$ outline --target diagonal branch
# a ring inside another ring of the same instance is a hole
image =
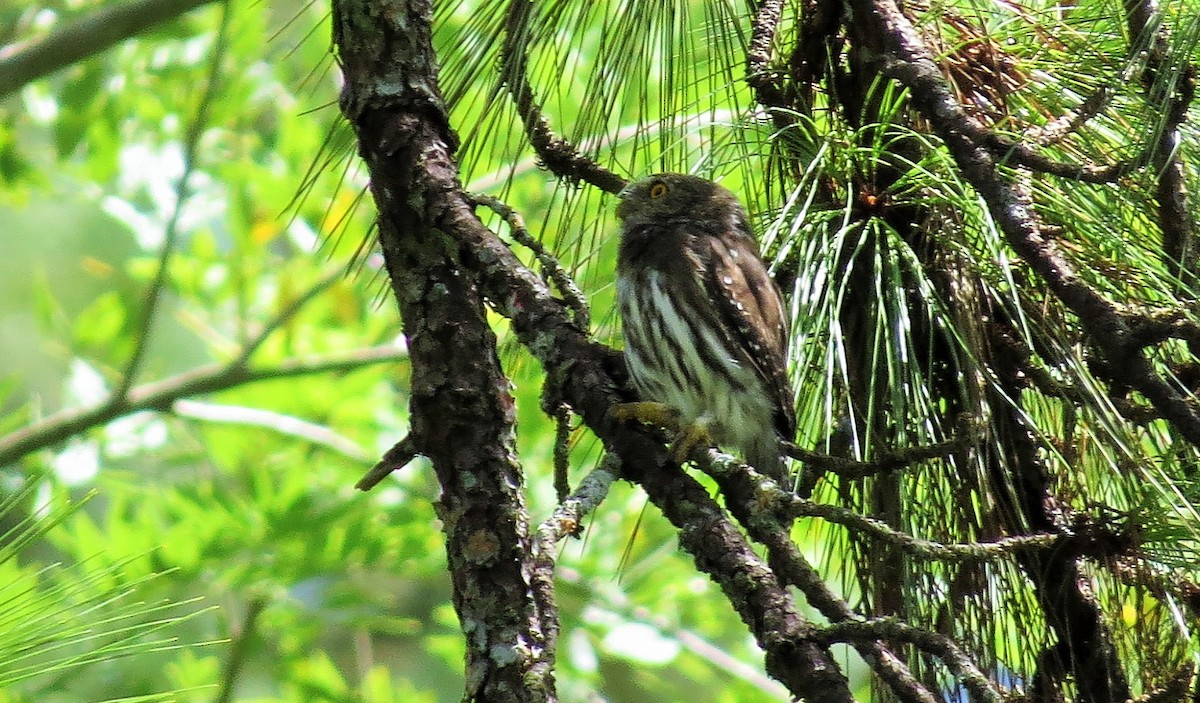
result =
[[[515,103],[530,143],[546,167],[558,176],[572,182],[585,181],[609,193],[618,193],[625,185],[625,180],[579,152],[570,142],[554,133],[535,97],[528,78],[528,55],[525,48],[530,40],[529,23],[534,5],[533,0],[510,0],[509,10],[502,53],[501,75]]]
[[[223,4],[220,23],[212,52],[207,80],[195,115],[188,127],[184,144],[183,169],[175,188],[175,205],[166,226],[154,277],[145,293],[143,303],[139,309],[138,329],[134,336],[134,347],[120,380],[112,395],[111,402],[120,403],[137,379],[149,344],[157,310],[166,288],[170,265],[178,237],[178,224],[189,195],[191,177],[195,170],[200,138],[208,125],[209,113],[217,91],[218,81],[228,39],[231,10],[230,1]]]
[[[744,465],[712,450],[694,452],[692,457],[718,484],[730,510],[754,540],[767,547],[772,570],[786,583],[796,586],[804,593],[810,604],[832,623],[862,621],[845,600],[833,593],[790,538],[788,532],[773,516],[776,512],[770,509],[771,497],[762,495],[764,485],[772,483]],[[856,643],[856,649],[903,703],[935,703],[937,698],[915,678],[904,661],[880,641]],[[776,498],[783,495],[776,486]]]
[[[600,465],[582,480],[576,492],[563,501],[550,517],[539,526],[532,547],[533,568],[530,575],[530,584],[543,612],[554,614],[545,621],[545,642],[550,658],[555,656],[559,627],[554,592],[554,574],[556,558],[556,545],[568,536],[577,536],[582,528],[582,520],[599,506],[608,494],[608,490],[620,471],[620,460],[614,455],[605,455]]]
[[[375,364],[401,361],[407,358],[407,351],[388,345],[363,349],[349,353],[304,359],[289,359],[275,366],[256,369],[238,364],[219,364],[198,368],[164,379],[133,387],[119,403],[106,402],[96,406],[61,411],[0,438],[0,465],[10,464],[28,453],[53,446],[71,437],[131,413],[148,410],[168,411],[176,401],[260,381],[331,372],[344,372]]]
[[[692,479],[671,466],[664,445],[644,430],[616,423],[608,414],[612,406],[627,399],[621,389],[625,373],[619,353],[587,338],[541,278],[522,265],[510,249],[475,217],[473,203],[460,191],[451,199],[441,221],[444,228],[458,238],[464,264],[479,275],[481,288],[499,313],[510,319],[518,336],[556,381],[556,391],[622,462],[624,478],[640,483],[656,506],[679,530],[681,547],[691,554],[698,567],[716,581],[765,651],[768,672],[797,695],[812,701],[852,701],[842,674],[828,653],[803,641],[811,626],[800,616],[789,593],[704,489]]]
[[[822,643],[848,642],[869,644],[883,639],[909,642],[941,659],[972,695],[972,700],[987,703],[1001,703],[1004,699],[998,689],[955,642],[946,636],[917,628],[893,618],[885,618],[865,621],[847,621],[835,623],[822,628],[815,634],[815,639]]]

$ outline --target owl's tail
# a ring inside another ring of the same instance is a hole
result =
[[[782,447],[779,438],[775,433],[771,432],[746,450],[746,461],[760,473],[774,480],[785,490],[792,490],[792,480],[786,469],[786,461],[782,454]]]

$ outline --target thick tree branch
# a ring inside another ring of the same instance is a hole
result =
[[[428,0],[385,0],[369,3],[338,1],[333,4],[334,40],[346,79],[340,106],[358,135],[359,151],[371,173],[371,187],[379,212],[380,243],[409,342],[412,367],[411,424],[418,451],[431,459],[442,491],[437,507],[446,536],[454,605],[467,642],[465,701],[556,701],[552,654],[546,639],[555,617],[552,605],[537,597],[529,583],[532,541],[523,495],[524,477],[515,457],[514,434],[515,411],[509,383],[500,366],[476,275],[460,262],[454,237],[454,209],[468,207],[459,185],[453,153],[456,143],[440,96],[432,42],[432,7]]]
[[[1057,643],[1044,651],[1038,663],[1038,686],[1032,686],[1034,703],[1059,699],[1051,684],[1064,683],[1068,676],[1074,676],[1081,703],[1115,703],[1130,698],[1130,690],[1105,621],[1089,589],[1082,582],[1077,549],[1022,551],[1016,559],[1034,585],[1047,624],[1057,636]],[[988,390],[999,452],[990,459],[989,474],[993,493],[1000,500],[999,516],[1010,533],[1028,530],[1045,533],[1065,532],[1061,511],[1051,489],[1050,478],[1020,404],[1020,357],[1009,353],[1006,346],[995,344],[993,363],[1001,388]]]
[[[759,5],[752,26],[752,34],[747,53],[746,82],[754,91],[756,100],[768,111],[777,129],[782,131],[795,123],[794,110],[784,95],[781,74],[771,70],[769,65],[777,29],[780,22],[784,4],[783,0],[763,0]]]
[[[801,553],[785,528],[774,518],[794,506],[811,503],[793,498],[771,482],[739,462],[712,450],[698,450],[692,456],[719,484],[731,511],[754,539],[768,547],[771,567],[784,581],[800,589],[813,607],[832,623],[864,623],[863,618],[851,608],[845,600],[833,593]],[[901,701],[908,703],[932,703],[938,699],[914,677],[904,662],[879,639],[861,639],[851,643]],[[971,666],[962,668],[974,687],[980,682]]]
[[[844,677],[828,651],[811,643],[812,625],[802,617],[786,587],[767,564],[761,560],[720,507],[696,481],[666,462],[666,450],[659,442],[650,441],[649,446],[621,456],[652,457],[653,461],[625,462],[626,475],[641,484],[650,498],[679,530],[680,546],[691,554],[698,568],[708,574],[717,582],[765,651],[767,671],[798,697],[814,703],[850,702],[854,700]]]
[[[0,97],[7,95],[28,83],[83,59],[93,56],[156,25],[172,20],[197,7],[208,4],[213,0],[137,0],[104,7],[65,23],[48,34],[21,47],[8,46],[0,50]]]
[[[481,287],[498,312],[510,319],[520,339],[543,365],[559,399],[573,408],[622,462],[623,476],[641,484],[653,502],[680,531],[680,546],[692,555],[698,567],[716,581],[766,652],[768,673],[786,685],[793,694],[814,701],[851,701],[844,678],[828,653],[802,642],[810,626],[800,616],[786,590],[700,485],[669,464],[666,447],[643,429],[618,423],[609,416],[611,406],[629,399],[623,392],[625,371],[618,353],[587,338],[541,279],[521,264],[511,250],[475,217],[471,201],[461,192],[453,199],[444,221],[447,229],[460,239],[463,262],[480,276]]]
[[[667,463],[667,448],[640,429],[620,425],[608,418],[609,407],[625,399],[619,390],[623,369],[617,353],[588,339],[544,284],[475,216],[473,203],[457,184],[447,144],[452,143],[432,78],[432,55],[427,24],[412,22],[413,17],[428,18],[428,5],[415,0],[365,15],[353,15],[356,6],[335,5],[335,27],[348,82],[341,104],[348,117],[357,125],[383,219],[384,246],[399,248],[393,255],[404,265],[388,264],[412,340],[414,391],[414,432],[423,439],[421,452],[432,457],[445,491],[463,494],[454,462],[464,446],[479,447],[475,426],[489,423],[472,419],[471,406],[449,406],[482,375],[478,367],[447,374],[439,367],[466,349],[487,348],[482,340],[462,340],[462,333],[476,322],[449,317],[465,300],[485,295],[499,312],[510,318],[519,337],[540,360],[565,401],[593,428],[611,452],[622,458],[625,476],[637,480],[680,532],[681,545],[722,588],[767,653],[767,670],[797,695],[815,701],[847,703],[853,699],[831,655],[803,639],[810,626],[799,615],[789,594],[700,485]],[[486,658],[496,646],[478,647],[477,637],[510,633],[544,646],[548,623],[537,609],[537,595],[509,585],[532,553],[522,533],[487,531],[485,542],[497,554],[486,574],[470,556],[479,552],[480,539],[461,546],[456,533],[471,516],[447,514],[450,560],[456,588],[456,605],[469,634],[468,695],[482,697],[499,694],[492,682],[505,682],[514,700],[538,699],[531,690],[547,683],[545,650],[522,649],[505,668]],[[495,504],[498,499],[483,488],[515,501],[509,492],[521,482],[505,468],[494,466],[488,476],[472,471],[470,498]],[[454,328],[454,348],[420,340],[448,324]],[[406,37],[400,48],[381,43],[359,46],[365,36]],[[432,315],[417,303],[432,294],[447,309]],[[406,26],[377,27],[391,18],[410,18]],[[434,428],[428,419],[434,411],[451,429]],[[462,281],[480,281],[480,291],[464,290]],[[454,378],[455,388],[424,387]],[[451,237],[457,241],[457,253],[441,249]],[[421,203],[433,212],[411,211],[410,202]],[[390,86],[416,86],[389,96]],[[521,684],[513,677],[527,668],[530,673]],[[404,238],[386,231],[404,225]],[[483,689],[473,668],[484,668]],[[442,272],[446,259],[462,264]],[[419,254],[404,252],[425,243]],[[419,365],[418,351],[430,354]],[[513,521],[511,516],[490,525]]]

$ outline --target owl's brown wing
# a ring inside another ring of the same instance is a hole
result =
[[[748,234],[737,233],[733,236],[704,237],[704,250],[699,258],[705,263],[701,276],[706,291],[713,302],[724,328],[733,336],[733,346],[742,350],[759,377],[772,394],[775,405],[775,425],[781,436],[788,441],[794,440],[796,424],[791,387],[787,378],[786,357],[788,325],[780,293]]]

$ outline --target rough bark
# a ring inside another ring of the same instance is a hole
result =
[[[334,3],[335,39],[346,78],[341,107],[359,135],[360,153],[372,173],[372,190],[379,212],[380,243],[404,323],[412,367],[411,432],[417,450],[431,459],[442,490],[437,509],[445,531],[455,607],[467,641],[466,701],[551,701],[556,698],[548,651],[544,644],[543,603],[535,599],[529,583],[531,537],[523,497],[523,474],[515,458],[513,398],[496,354],[496,339],[486,320],[483,298],[475,275],[461,264],[447,213],[449,197],[461,197],[453,155],[455,141],[439,96],[430,33],[431,7],[425,2]]]

